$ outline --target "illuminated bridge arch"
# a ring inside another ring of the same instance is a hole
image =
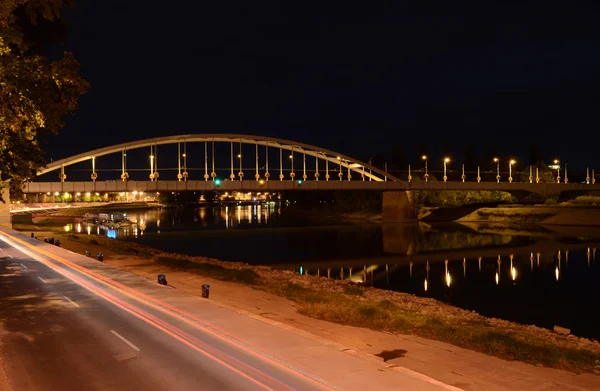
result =
[[[214,144],[225,143],[230,144],[230,179],[241,179],[244,175],[237,163],[243,159],[241,155],[234,155],[234,146],[240,145],[239,150],[241,154],[241,145],[255,145],[256,163],[254,176],[257,180],[261,178],[276,180],[302,179],[309,180],[350,180],[385,181],[402,182],[401,180],[385,171],[340,153],[303,143],[269,137],[235,134],[188,134],[153,138],[125,143],[112,146],[101,148],[52,162],[38,172],[38,176],[60,169],[59,179],[65,180],[64,167],[87,161],[92,161],[92,180],[98,177],[95,171],[95,159],[106,155],[122,153],[122,179],[128,178],[126,167],[126,151],[149,147],[154,151],[151,155],[156,154],[156,147],[160,145],[178,144],[179,163],[183,156],[184,165],[180,168],[177,178],[162,178],[166,179],[187,179],[188,175],[187,171],[185,155],[187,144],[194,143],[204,144],[201,151],[205,158],[205,171],[202,178],[193,178],[209,180],[216,177]],[[288,161],[288,152],[292,158],[291,173],[284,175],[283,161]],[[314,158],[315,166],[312,173],[308,173],[306,167],[306,157]],[[298,174],[293,172],[298,169],[294,166],[293,159],[297,156],[301,157],[303,166]],[[150,179],[158,179],[158,174],[153,178],[153,171],[158,170],[158,166],[151,165],[150,174]],[[280,164],[269,167],[270,161],[278,160]],[[336,170],[338,178],[334,178],[329,172]],[[272,153],[276,153],[276,159],[273,159]],[[250,171],[247,167],[244,171]]]

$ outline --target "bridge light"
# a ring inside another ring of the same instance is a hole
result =
[[[555,160],[553,161],[555,165],[557,165],[561,162],[557,159],[553,159]]]
[[[339,156],[337,156],[337,160],[341,160],[341,157]]]
[[[59,192],[55,192],[55,196],[59,196],[60,193]]]
[[[237,157],[240,158],[241,158],[241,154],[238,154]]]
[[[499,158],[495,157],[494,159],[493,157],[493,161],[496,163],[499,162]]]
[[[510,163],[511,165],[516,163],[517,162],[513,159],[514,160],[510,160]]]
[[[422,160],[427,160],[427,156],[425,155],[423,155],[422,158]]]
[[[264,180],[261,179],[259,182],[260,185],[264,185]]]
[[[445,159],[444,157],[444,162],[447,163],[451,162],[450,161],[450,158],[446,157]]]
[[[292,159],[293,157],[293,155],[289,155],[289,158]]]

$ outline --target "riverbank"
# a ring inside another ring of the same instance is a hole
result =
[[[510,223],[548,225],[579,226],[600,226],[600,208],[569,206],[561,207],[533,206],[531,207],[513,207],[491,208],[480,208],[466,215],[455,220],[456,222],[487,223]]]
[[[572,336],[564,336],[533,326],[526,326],[496,319],[488,319],[476,313],[450,306],[432,299],[354,285],[316,276],[298,275],[292,272],[196,257],[167,253],[133,243],[117,241],[105,237],[68,234],[53,235],[60,238],[63,247],[82,254],[87,248],[94,254],[99,251],[103,252],[107,263],[154,280],[159,273],[166,272],[170,285],[199,295],[201,284],[207,282],[213,285],[215,300],[223,299],[222,304],[308,330],[332,338],[356,341],[357,347],[378,353],[393,347],[381,343],[382,335],[370,339],[361,327],[393,334],[395,338],[428,338],[424,341],[436,340],[510,360],[515,360],[578,372],[600,373],[600,343]],[[315,326],[302,315],[324,321]],[[332,323],[354,327],[337,326]]]

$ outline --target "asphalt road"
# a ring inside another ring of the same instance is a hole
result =
[[[41,390],[45,391],[96,390],[314,390],[331,389],[264,359],[255,356],[236,345],[169,316],[153,307],[136,301],[117,289],[112,289],[76,270],[32,254],[28,255],[0,240],[0,360],[13,391]]]

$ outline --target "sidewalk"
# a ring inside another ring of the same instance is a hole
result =
[[[206,300],[173,288],[160,286],[155,282],[58,247],[37,241],[13,231],[1,229],[0,236],[5,233],[31,244],[36,248],[79,265],[138,291],[193,314],[218,332],[226,333],[252,350],[256,349],[282,364],[300,371],[315,379],[322,380],[340,390],[420,390],[424,391],[459,390],[426,376],[403,368],[391,368],[375,358],[366,359],[355,354],[342,351],[334,343],[328,343],[300,331],[296,332],[273,321],[266,322],[214,304],[211,300]]]
[[[300,315],[296,311],[293,302],[243,285],[213,280],[193,274],[182,272],[168,272],[169,284],[178,289],[169,291],[187,292],[199,296],[201,283],[210,283],[212,288],[211,299],[198,302],[194,300],[178,303],[207,312],[206,307],[220,307],[227,310],[223,313],[237,312],[253,319],[257,331],[263,329],[258,321],[270,326],[267,330],[275,328],[288,332],[283,338],[287,340],[292,333],[312,341],[295,353],[288,349],[282,350],[280,344],[261,335],[254,335],[239,325],[228,324],[229,319],[220,312],[211,312],[211,320],[223,327],[257,341],[275,352],[286,351],[295,361],[296,354],[302,355],[316,344],[340,352],[377,367],[377,377],[392,370],[400,372],[407,371],[411,377],[416,376],[412,371],[464,390],[600,390],[600,377],[589,374],[576,375],[568,372],[535,366],[514,361],[507,361],[443,343],[412,336],[396,335],[326,322]],[[142,284],[136,277],[136,284],[145,289],[155,286],[154,281],[157,274],[163,272],[164,268],[142,258],[127,256],[116,256],[106,260],[108,264],[133,272],[149,279]],[[402,356],[385,362],[375,355],[385,351],[399,350]],[[68,243],[74,251],[83,252],[86,246],[76,243]],[[115,279],[125,278],[129,274],[115,273]],[[376,389],[372,383],[361,385],[369,389]],[[311,356],[303,358],[310,366]],[[64,254],[64,250],[53,248],[59,253]],[[98,263],[91,263],[94,269],[98,268]]]

